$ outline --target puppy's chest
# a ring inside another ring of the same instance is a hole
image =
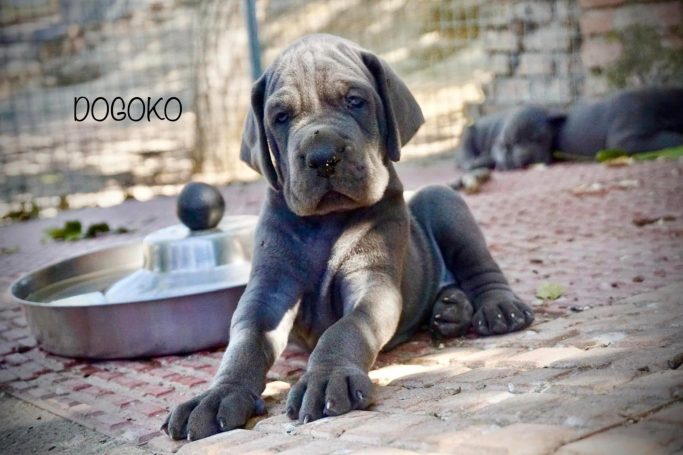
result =
[[[339,282],[344,279],[345,265],[351,262],[362,262],[363,251],[357,247],[363,235],[363,230],[351,228],[346,230],[327,245],[316,245],[322,248],[327,247],[325,260],[316,257],[316,261],[310,263],[312,267],[308,269],[308,284],[302,298],[294,329],[294,333],[300,341],[312,348],[321,334],[330,326],[343,316],[345,303],[339,289]]]

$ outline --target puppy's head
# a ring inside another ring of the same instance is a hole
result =
[[[492,148],[492,155],[497,169],[511,169],[522,168],[535,163],[550,163],[552,156],[552,151],[557,122],[563,120],[564,116],[560,114],[549,113],[541,107],[533,106],[524,106],[512,112],[506,121]]]
[[[424,121],[420,108],[406,86],[380,58],[343,39],[327,35],[311,35],[296,42],[282,53],[253,86],[251,110],[248,115],[242,140],[241,159],[263,175],[275,191],[281,191],[290,210],[300,216],[321,215],[373,205],[382,198],[389,181],[388,163],[399,160],[401,146],[410,140]]]

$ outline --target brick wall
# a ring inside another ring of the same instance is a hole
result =
[[[580,13],[580,27],[582,38],[581,58],[586,72],[584,95],[589,96],[601,95],[618,88],[652,85],[683,85],[683,2],[679,0],[660,1],[644,0],[579,0]]]
[[[487,58],[491,78],[483,87],[485,98],[484,103],[470,107],[470,114],[475,117],[530,102],[552,107],[563,107],[578,99],[601,96],[619,89],[647,86],[683,86],[683,1],[677,0],[660,1],[646,0],[511,0],[492,2],[488,7],[495,10],[482,25],[482,42]]]
[[[581,36],[579,26],[580,10],[576,1],[568,0],[513,0],[506,2],[493,2],[487,7],[495,10],[482,25],[482,44],[488,60],[491,79],[483,88],[486,99],[473,114],[478,116],[529,102],[553,106],[564,106],[580,96],[584,74],[581,62],[580,48]]]

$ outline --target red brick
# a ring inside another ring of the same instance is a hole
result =
[[[111,378],[111,381],[129,389],[134,389],[138,387],[142,386],[146,384],[146,382],[127,375],[114,376],[116,377]]]
[[[115,430],[120,430],[124,427],[132,425],[129,418],[122,417],[110,414],[103,413],[98,415],[94,416],[94,420],[96,421],[96,425],[99,430],[105,433],[109,433]]]
[[[37,349],[32,349],[24,354],[26,357],[31,359],[37,363],[53,371],[61,371],[76,365],[80,362],[75,359],[51,355]]]
[[[610,6],[614,6],[624,4],[627,0],[579,0],[579,3],[582,8],[592,8]]]
[[[137,399],[132,397],[127,396],[118,394],[113,395],[106,398],[107,403],[111,404],[119,408],[126,407],[132,403],[137,401]]]
[[[31,349],[37,347],[37,343],[35,339],[32,337],[28,337],[18,340],[16,343],[19,347]]]
[[[172,370],[164,368],[155,368],[146,372],[148,374],[159,378],[166,379],[178,375],[178,373]]]
[[[46,399],[54,397],[60,395],[64,395],[67,393],[62,391],[61,393],[53,389],[48,390],[41,386],[37,386],[29,389],[24,392],[25,394],[34,398],[35,399]]]
[[[49,370],[42,366],[38,365],[34,363],[26,363],[16,367],[15,368],[19,378],[25,380],[33,379],[38,377],[43,374],[49,372]]]
[[[64,389],[68,391],[72,391],[77,392],[90,387],[92,385],[86,382],[81,379],[72,378],[58,383],[56,387]]]
[[[166,413],[168,410],[164,407],[154,404],[146,402],[137,401],[124,406],[123,407],[125,410],[141,414],[147,417],[152,417],[159,414]]]
[[[35,382],[36,381],[16,381],[8,384],[11,389],[17,392],[23,392],[29,389],[37,386]]]
[[[0,342],[0,356],[2,356],[15,352],[16,348],[16,344],[9,342]]]
[[[618,428],[618,429],[600,433],[564,446],[554,453],[558,455],[591,455],[614,454],[626,455],[657,454],[670,453],[662,449],[662,445],[650,434],[631,434]]]
[[[614,9],[600,9],[598,10],[590,10],[581,15],[580,24],[582,33],[588,35],[603,34],[613,30],[614,26]]]
[[[466,442],[461,446],[465,453],[481,453],[485,454],[492,453],[531,454],[547,454],[552,453],[558,448],[572,439],[576,436],[576,431],[570,428],[559,426],[536,424],[514,424],[489,433],[484,437]]]
[[[89,404],[85,403],[79,403],[69,408],[69,413],[72,414],[75,418],[86,417],[90,417],[104,413],[101,409],[98,409]]]
[[[618,59],[622,51],[622,45],[620,41],[610,40],[603,38],[592,38],[594,39],[585,40],[581,52],[583,64],[589,68],[603,68],[610,65]]]
[[[177,364],[183,367],[191,369],[195,369],[216,368],[217,364],[213,361],[207,358],[188,357],[178,361]]]
[[[6,340],[11,341],[15,341],[19,340],[28,336],[29,334],[28,330],[24,328],[15,328],[1,333],[0,336]]]
[[[139,362],[134,362],[127,367],[139,373],[144,373],[148,371],[159,367],[159,362],[153,361],[137,361]]]
[[[25,328],[27,327],[27,323],[25,318],[22,316],[23,317],[19,317],[12,319],[12,325],[19,328]]]
[[[99,370],[99,371],[93,373],[92,375],[100,379],[107,381],[109,381],[116,377],[122,376],[123,373],[116,371]]]
[[[8,383],[15,380],[19,379],[19,372],[14,369],[0,369],[0,384]]]
[[[155,430],[138,425],[131,424],[133,425],[128,426],[121,436],[125,439],[137,445],[142,444],[162,434],[159,430]]]
[[[63,410],[67,410],[81,404],[80,402],[71,398],[67,396],[55,396],[46,400],[46,402]]]
[[[208,382],[206,379],[198,378],[196,377],[177,374],[165,378],[173,382],[181,384],[191,388]]]
[[[92,387],[83,388],[82,393],[92,396],[96,398],[100,398],[104,396],[113,394],[113,392],[109,390],[96,386],[90,386]]]
[[[162,386],[148,385],[140,388],[143,392],[144,395],[148,395],[153,396],[157,398],[170,393],[176,389],[174,387]]]
[[[434,417],[430,417],[406,414],[399,414],[397,415],[380,415],[365,422],[367,424],[356,427],[350,428],[340,436],[340,440],[345,440],[375,445],[376,444],[381,444],[394,439],[403,432],[409,431],[411,427],[427,421],[434,420]]]

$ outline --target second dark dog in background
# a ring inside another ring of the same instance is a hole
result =
[[[484,167],[502,170],[521,168],[536,163],[550,163],[553,159],[553,152],[560,151],[568,155],[593,158],[600,150],[615,149],[630,153],[646,152],[683,145],[683,89],[674,88],[666,89],[649,88],[619,92],[603,100],[577,103],[566,112],[554,112],[539,106],[529,105],[483,117],[465,129],[456,154],[456,162],[461,169],[470,170]]]

